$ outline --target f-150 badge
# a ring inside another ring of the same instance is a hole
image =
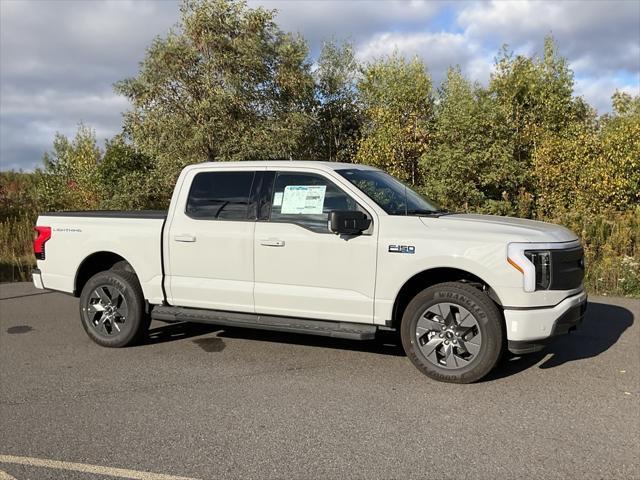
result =
[[[389,245],[388,251],[391,253],[415,254],[415,246],[405,245]]]

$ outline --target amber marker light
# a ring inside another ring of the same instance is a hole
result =
[[[515,261],[508,257],[507,259],[508,263],[521,273],[524,274],[524,272],[523,270]]]

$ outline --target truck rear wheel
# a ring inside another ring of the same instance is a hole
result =
[[[436,380],[454,383],[471,383],[480,379],[492,370],[500,358],[503,347],[503,336],[502,319],[497,307],[486,294],[471,286],[461,283],[449,282],[432,286],[419,293],[408,305],[403,315],[401,327],[401,337],[404,349],[411,362],[424,374]]]
[[[122,270],[112,270],[99,273],[90,278],[83,288],[80,298],[80,312],[82,324],[89,337],[99,345],[107,347],[124,347],[140,342],[148,330],[149,319],[144,310],[144,299],[138,279],[134,273]]]

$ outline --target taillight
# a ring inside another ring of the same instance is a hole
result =
[[[37,232],[37,235],[33,242],[33,248],[36,259],[41,260],[45,260],[45,244],[51,237],[51,227],[45,226],[37,226],[33,229]]]

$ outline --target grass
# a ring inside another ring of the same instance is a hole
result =
[[[0,260],[0,283],[9,282],[14,282],[31,281],[31,272],[35,265],[35,261],[32,254],[28,256],[16,257],[9,259],[4,259]]]
[[[640,206],[634,210],[603,215],[582,215],[570,214],[560,219],[555,223],[561,223],[577,233],[581,238],[585,252],[585,259],[587,267],[585,281],[589,291],[596,294],[640,297]]]
[[[565,225],[580,236],[584,247],[587,267],[585,282],[588,292],[595,294],[640,297],[640,207],[635,210],[607,215],[588,215],[568,214],[554,220],[554,223]],[[0,282],[30,281],[30,271],[36,265],[32,250],[33,228],[36,220],[33,216],[26,215],[18,218],[10,218],[0,221]]]
[[[10,218],[0,221],[0,282],[31,281],[31,269],[35,267],[36,262],[32,251],[33,229],[35,223],[35,219],[29,216],[15,218]]]

